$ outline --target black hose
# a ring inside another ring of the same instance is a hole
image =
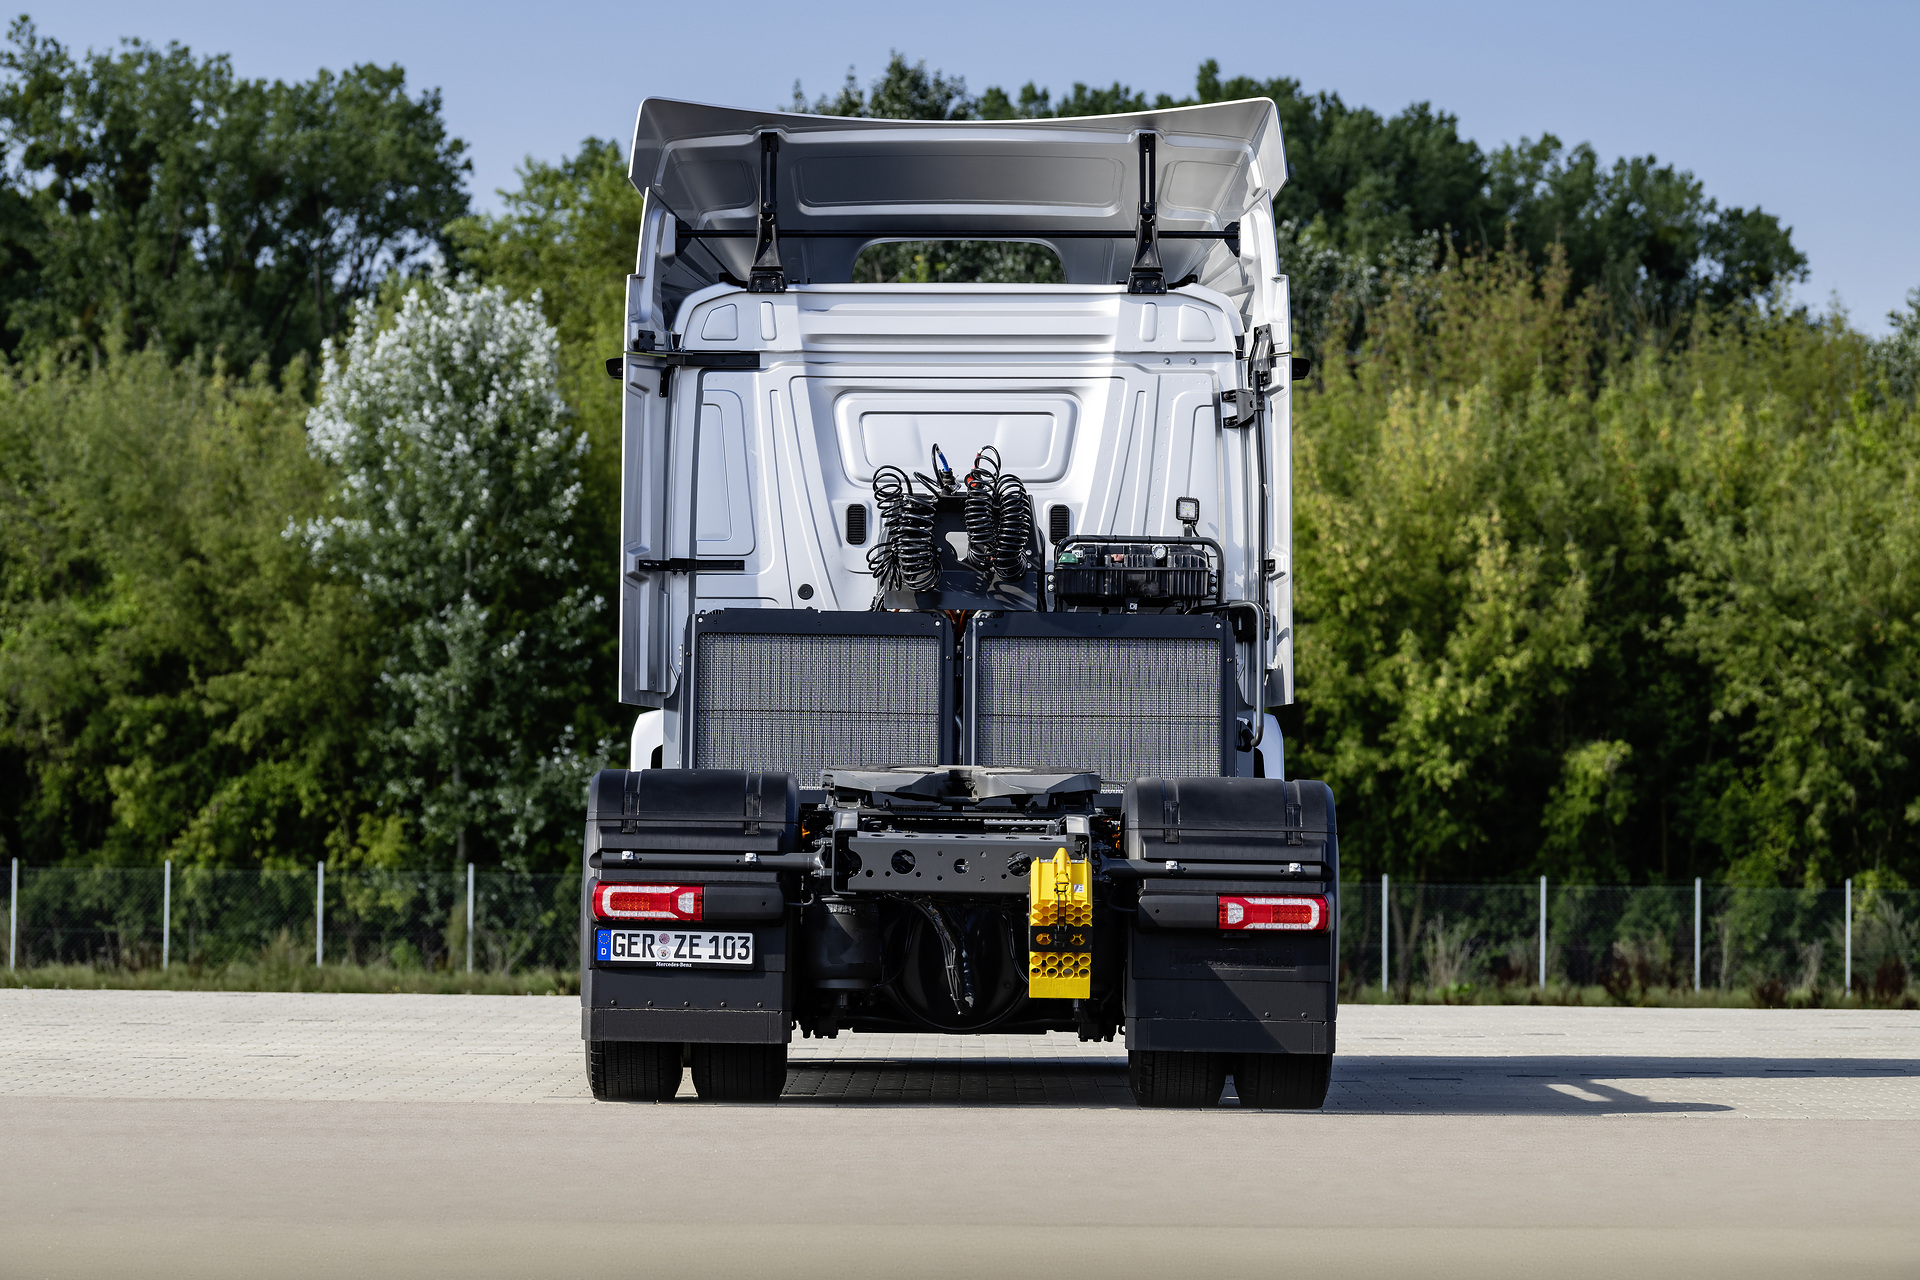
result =
[[[996,512],[995,484],[999,476],[1000,462],[998,452],[989,445],[977,455],[973,467],[966,476],[963,516],[968,538],[968,551],[963,563],[981,575],[990,587],[993,577],[993,553],[996,542],[998,523]]]
[[[1033,1003],[1022,985],[1000,1012],[978,1023],[946,1023],[934,1018],[928,1010],[917,1006],[896,986],[904,970],[912,964],[912,937],[902,942],[906,952],[901,967],[889,976],[884,971],[885,946],[883,942],[883,974],[875,989],[885,991],[895,1006],[912,1021],[928,1030],[945,1034],[980,1034],[989,1032],[1011,1020]],[[924,907],[912,915],[897,918],[899,924],[909,926],[918,918],[924,922]],[[1002,916],[1006,936],[1011,940],[1017,932],[1014,921]],[[902,905],[920,905],[905,895],[886,895]],[[1020,955],[1015,966],[1016,972],[1024,968],[1024,955]]]
[[[939,497],[957,491],[951,468],[937,443],[930,452],[935,475],[910,474],[891,464],[878,468],[873,481],[875,501],[883,526],[883,538],[868,550],[867,563],[879,589],[872,608],[879,609],[890,591],[926,591],[938,588],[940,572],[934,536]],[[962,563],[980,575],[986,589],[1002,582],[1021,582],[1033,563],[1035,528],[1031,498],[1021,478],[1003,470],[1001,455],[993,445],[981,448],[964,480],[962,513],[969,546]]]
[[[898,546],[897,555],[902,582],[907,589],[917,591],[931,590],[938,585],[939,572],[934,543],[936,505],[932,497],[916,492],[909,486],[899,506],[897,532],[891,532],[890,537]]]
[[[999,476],[995,483],[995,511],[997,527],[992,549],[993,577],[1000,581],[1020,581],[1029,569],[1029,553],[1033,542],[1034,526],[1031,498],[1020,477],[1007,473]]]
[[[929,921],[942,948],[945,973],[950,997],[958,1010],[971,1011],[974,1001],[970,968],[963,942],[956,938],[937,906],[923,899],[913,899],[913,903]]]
[[[867,561],[880,593],[875,602],[876,609],[885,593],[890,591],[930,589],[938,583],[938,569],[933,546],[935,504],[931,498],[916,492],[916,477],[910,477],[898,467],[887,465],[876,470],[873,485],[876,506],[883,522],[884,538],[868,551]]]
[[[985,1034],[1006,1023],[1031,1003],[1030,997],[1023,991],[999,1014],[978,1024],[969,1025],[941,1023],[896,995],[893,997],[896,1007],[912,1021],[931,1031],[946,1034]]]
[[[900,589],[901,577],[896,547],[891,536],[907,478],[897,467],[883,466],[876,471],[873,482],[875,502],[882,521],[882,536],[869,549],[866,557],[870,573],[875,577],[877,590],[874,607],[879,608],[882,599],[887,592]]]

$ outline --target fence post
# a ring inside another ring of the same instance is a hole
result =
[[[316,881],[316,967],[322,967],[324,958],[324,860],[317,862]]]
[[[1547,877],[1543,874],[1539,879],[1538,965],[1538,986],[1544,990],[1547,984]]]
[[[475,865],[470,861],[467,865],[466,941],[466,971],[470,974],[473,970],[475,904]]]
[[[11,860],[9,906],[9,970],[14,971],[16,956],[19,868],[19,861],[17,857]]]
[[[162,931],[163,935],[162,964],[163,972],[168,969],[170,961],[170,923],[171,859],[166,859],[163,868],[163,910]]]
[[[1853,946],[1853,903],[1851,889],[1851,877],[1845,880],[1845,992],[1851,995],[1852,950]]]
[[[1388,904],[1389,876],[1384,872],[1381,877],[1381,917],[1382,993],[1386,993],[1390,987],[1389,913]]]
[[[1694,990],[1698,993],[1702,986],[1702,939],[1701,935],[1703,920],[1702,904],[1703,900],[1702,881],[1701,877],[1696,877],[1694,899],[1694,931],[1693,944]]]

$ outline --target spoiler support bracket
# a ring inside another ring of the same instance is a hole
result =
[[[1165,271],[1159,248],[1157,230],[1157,135],[1144,131],[1139,138],[1140,201],[1134,256],[1127,283],[1129,295],[1164,294],[1168,291]]]
[[[777,160],[779,149],[779,134],[772,131],[760,133],[761,157],[759,203],[755,255],[747,286],[750,293],[777,293],[786,291],[787,280],[779,249],[779,231],[777,219]]]

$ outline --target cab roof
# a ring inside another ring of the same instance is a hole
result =
[[[1138,214],[1141,134],[1157,135],[1158,225],[1162,231],[1220,231],[1272,197],[1287,178],[1280,126],[1275,104],[1263,98],[1128,114],[1012,121],[900,121],[749,110],[662,99],[642,102],[634,135],[630,173],[634,185],[695,230],[748,230],[756,225],[762,133],[775,132],[780,140],[775,191],[781,232],[874,231],[876,235],[796,239],[781,246],[801,279],[845,281],[861,248],[876,239],[989,237],[1037,241],[1059,252],[1069,283],[1111,283],[1124,277]],[[1226,264],[1205,262],[1224,253],[1217,241],[1169,241],[1161,246],[1170,280],[1193,270],[1205,277]],[[752,241],[713,241],[734,274],[746,273]],[[1081,237],[1049,240],[1048,231],[1080,231]],[[1085,236],[1085,232],[1115,232],[1112,240]]]

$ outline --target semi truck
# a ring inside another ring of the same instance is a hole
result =
[[[582,1027],[591,1092],[601,1100],[666,1100],[685,1077],[704,1100],[769,1101],[781,1095],[792,1039],[877,1031],[1124,1038],[1132,1095],[1145,1107],[1217,1106],[1230,1079],[1243,1107],[1321,1107],[1335,1047],[1339,866],[1334,800],[1325,784],[1288,777],[1276,710],[1293,700],[1290,391],[1307,363],[1293,354],[1271,205],[1287,174],[1277,113],[1268,99],[1097,117],[1008,121],[901,121],[753,111],[655,99],[642,103],[630,155],[645,209],[619,353],[606,362],[623,398],[618,696],[638,708],[628,769],[599,772],[587,798],[582,905]],[[1059,260],[1056,283],[874,283],[862,253],[898,243],[1021,243]]]

